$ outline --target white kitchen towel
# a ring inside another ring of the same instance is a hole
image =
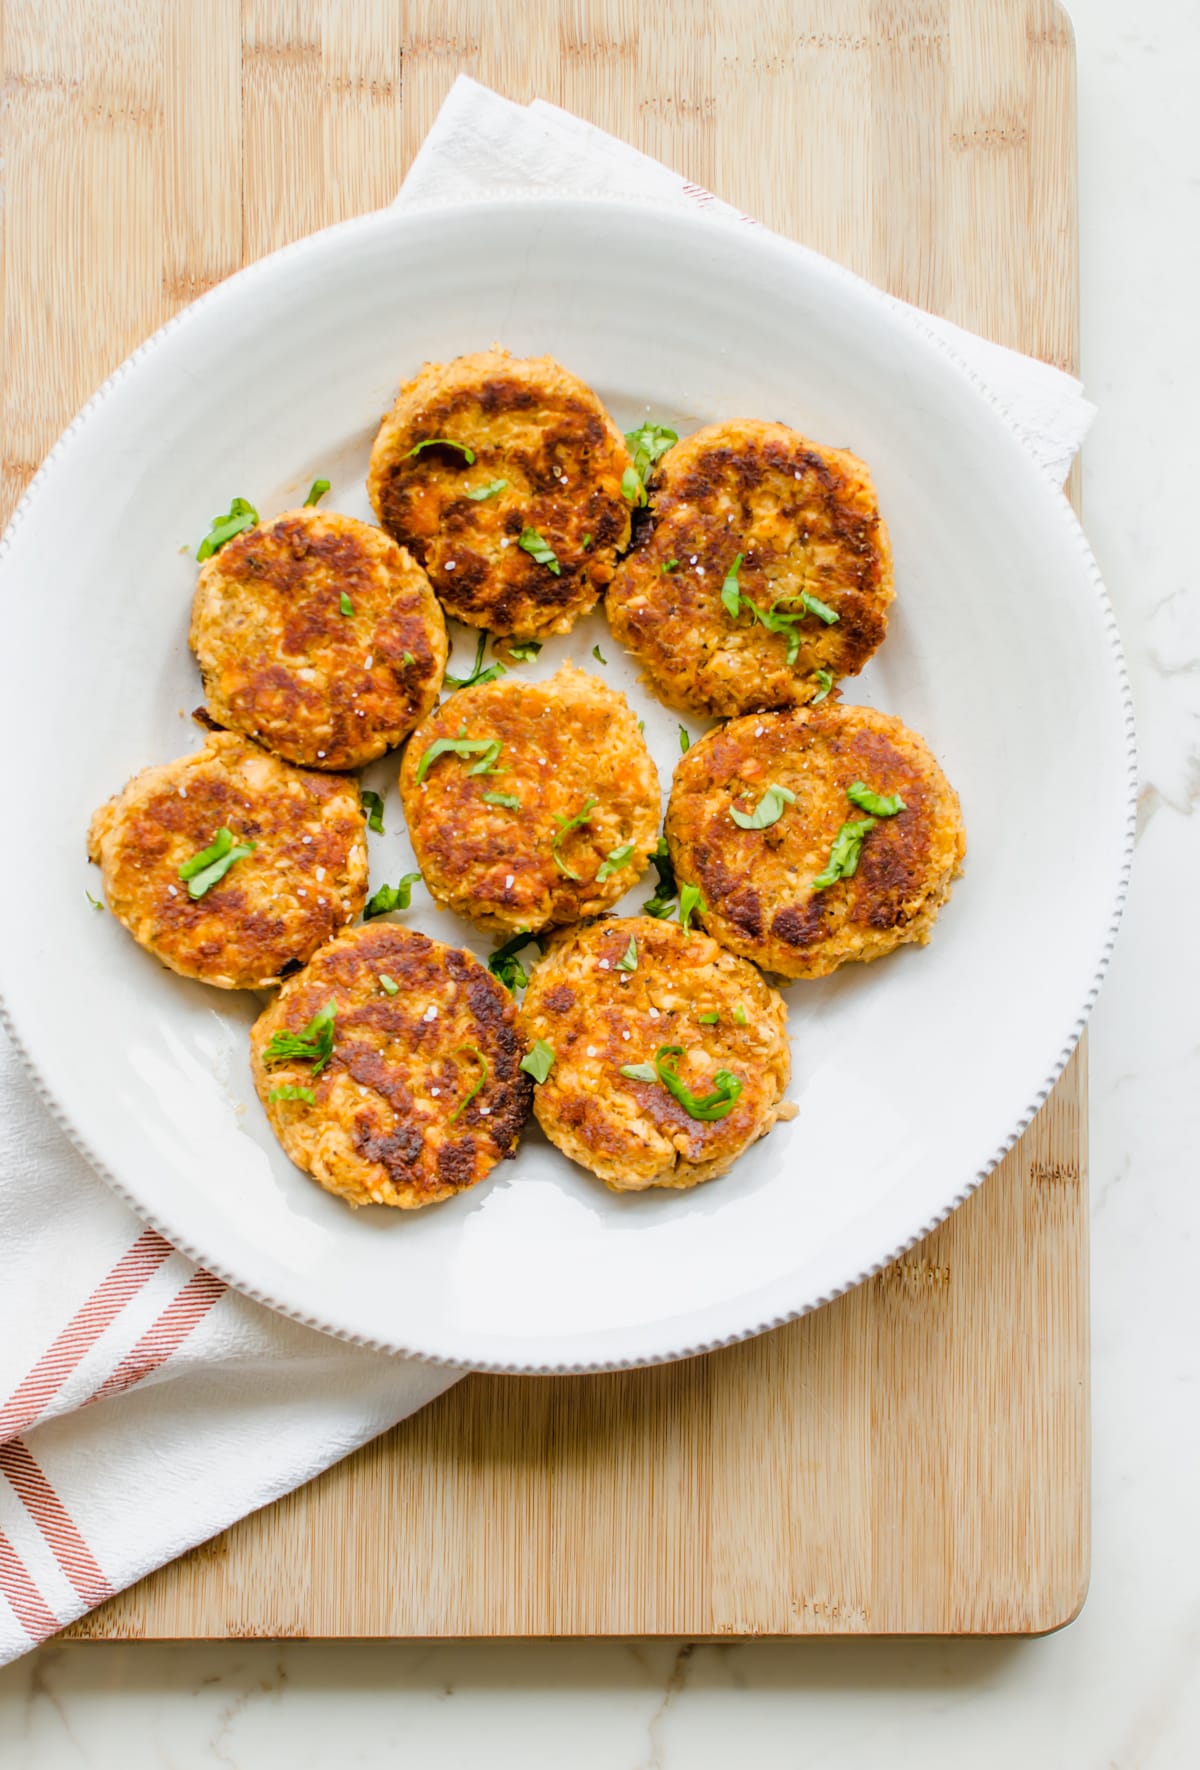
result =
[[[0,1033],[0,1627],[0,1664],[14,1658],[116,1591],[310,1478],[445,1390],[459,1373],[352,1348],[288,1321],[236,1294],[144,1227],[102,1183],[54,1124],[4,1036]],[[731,215],[709,194],[603,133],[548,105],[516,106],[466,79],[458,80],[410,171],[399,201],[420,203],[530,188],[631,195]],[[1007,407],[1039,459],[1063,478],[1093,414],[1071,377],[915,313],[912,322],[938,329]]]

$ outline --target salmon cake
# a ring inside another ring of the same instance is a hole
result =
[[[545,637],[568,631],[576,619],[590,610],[612,577],[617,556],[628,544],[637,482],[623,437],[593,391],[550,357],[519,359],[496,349],[426,366],[404,386],[374,441],[367,487],[379,522],[424,565],[446,611],[461,621],[503,636]]]
[[[321,949],[306,969],[288,981],[251,1030],[253,1081],[277,1137],[290,1159],[323,1187],[353,1207],[375,1203],[409,1210],[444,1200],[479,1183],[501,1159],[513,1156],[530,1108],[532,1082],[520,1066],[524,1049],[511,996],[473,955],[396,925],[375,921],[347,931]]]
[[[94,815],[88,838],[88,857],[100,867],[109,910],[142,946],[173,971],[227,990],[271,987],[304,963],[363,908],[368,883],[366,822],[355,779],[293,768],[235,733],[214,732],[199,752],[143,771]]]
[[[423,570],[392,538],[373,526],[341,514],[304,507],[235,536],[201,566],[194,600],[190,635],[214,723],[251,736],[286,759],[307,767],[340,771],[361,767],[397,745],[436,702],[447,659],[447,636],[442,613]]]
[[[965,833],[957,796],[924,741],[897,718],[865,707],[834,704],[743,717],[708,733],[683,756],[675,774],[665,825],[670,856],[679,877],[700,888],[699,920],[725,947],[788,979],[823,977],[850,960],[871,961],[906,943],[926,943],[965,857]]]
[[[824,701],[842,678],[858,673],[883,640],[894,592],[890,542],[867,466],[847,451],[822,447],[781,424],[745,419],[705,427],[667,450],[649,479],[649,510],[606,595],[613,634],[636,656],[655,692],[672,708],[718,717]]]
[[[611,907],[640,877],[657,842],[660,796],[656,770],[625,696],[569,664],[544,682],[526,682],[511,677],[456,692],[411,736],[402,761],[400,788],[412,845],[426,885],[437,902],[491,931],[508,934],[569,923]]]
[[[534,1114],[548,1137],[563,1153],[620,1192],[659,1187],[685,1189],[724,1173],[745,1149],[793,1111],[783,1100],[791,1069],[784,1002],[753,966],[725,951],[708,935],[647,916],[603,920],[557,936],[533,976],[522,1007],[521,1022],[535,1076]]]

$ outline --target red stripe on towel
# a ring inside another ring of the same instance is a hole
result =
[[[0,1411],[0,1443],[19,1435],[35,1422],[104,1331],[174,1250],[155,1230],[147,1229],[134,1243],[46,1350]]]
[[[8,1479],[53,1553],[60,1567],[85,1605],[91,1608],[113,1595],[113,1591],[80,1532],[45,1475],[22,1441],[14,1440],[0,1447],[0,1469]]]
[[[59,1629],[59,1620],[50,1610],[6,1534],[0,1529],[0,1592],[4,1595],[22,1627],[34,1642],[43,1641]]]
[[[98,1401],[135,1385],[167,1361],[229,1287],[223,1281],[201,1268],[196,1272],[154,1324],[141,1338],[113,1373],[98,1389],[91,1400]]]

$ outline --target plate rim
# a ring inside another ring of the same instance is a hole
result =
[[[418,1349],[368,1335],[281,1302],[174,1232],[170,1224],[96,1154],[71,1114],[46,1081],[13,1016],[0,978],[0,1021],[43,1107],[88,1165],[139,1219],[165,1237],[173,1248],[249,1299],[292,1321],[354,1346],[447,1369],[517,1375],[581,1375],[661,1365],[712,1352],[801,1319],[883,1271],[939,1226],[972,1195],[1019,1141],[1057,1084],[1084,1031],[1106,976],[1127,901],[1135,845],[1139,777],[1132,688],[1114,609],[1078,515],[1048,468],[1032,454],[1021,428],[1005,404],[920,309],[906,308],[912,335],[958,375],[987,406],[1043,499],[1047,493],[1074,546],[1098,609],[1113,668],[1120,709],[1125,771],[1125,811],[1120,860],[1103,940],[1092,977],[1047,1076],[1002,1142],[974,1171],[945,1206],[898,1244],[840,1278],[820,1295],[783,1312],[695,1344],[629,1356],[571,1361],[489,1360]],[[420,201],[365,212],[294,240],[232,273],[174,314],[117,365],[70,421],[40,464],[0,536],[0,576],[18,530],[68,445],[127,376],[202,309],[229,299],[246,284],[275,273],[281,263],[322,252],[336,239],[414,218],[460,218],[472,211],[567,206],[575,210],[654,212],[701,238],[720,230],[744,242],[748,223],[717,213],[698,214],[661,200],[629,194],[576,193],[566,189],[513,190],[487,195]],[[841,285],[854,300],[893,298],[839,263],[755,222],[752,236],[777,255],[801,254],[811,272]],[[737,1308],[736,1296],[721,1306]]]

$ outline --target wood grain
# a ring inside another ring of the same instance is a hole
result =
[[[107,371],[170,312],[243,262],[316,227],[389,200],[456,73],[467,70],[520,101],[541,94],[616,132],[745,208],[907,297],[1010,344],[1071,366],[1077,351],[1073,60],[1068,25],[1050,0],[612,0],[329,0],[9,0],[3,9],[3,496],[6,512],[63,425]],[[1072,1616],[1087,1582],[1087,1354],[1085,1084],[1081,1053],[1019,1148],[960,1212],[881,1276],[792,1328],[683,1366],[580,1380],[472,1379],[359,1455],[83,1620],[74,1636],[738,1634],[1045,1630]]]

